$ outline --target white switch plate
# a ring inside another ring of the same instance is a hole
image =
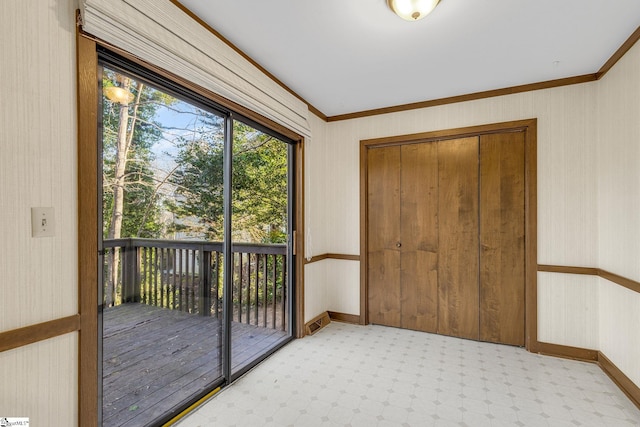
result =
[[[51,237],[55,235],[55,228],[54,207],[31,207],[32,237]]]

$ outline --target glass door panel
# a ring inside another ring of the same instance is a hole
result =
[[[254,362],[291,337],[289,299],[290,301],[289,242],[291,228],[289,211],[290,199],[289,183],[290,145],[277,138],[241,121],[234,120],[233,127],[231,205],[232,211],[231,227],[233,262],[232,283],[231,350],[231,369],[232,375],[241,373]]]
[[[102,393],[101,422],[106,427],[156,425],[180,411],[193,400],[223,382],[222,360],[223,350],[223,189],[223,155],[225,117],[109,65],[104,65],[102,74],[101,131],[102,157],[102,246],[103,270],[101,292],[101,389]]]
[[[227,384],[292,338],[292,257],[294,145],[248,120],[237,120],[235,114],[110,52],[100,50],[101,97],[100,132],[101,232],[100,257],[103,270],[100,278],[99,341],[100,423],[106,427],[162,425],[217,386]]]

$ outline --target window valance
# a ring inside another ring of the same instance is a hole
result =
[[[83,30],[152,64],[163,68],[272,120],[305,137],[311,136],[307,120],[308,106],[279,85],[208,30],[202,26],[168,0],[81,0]]]

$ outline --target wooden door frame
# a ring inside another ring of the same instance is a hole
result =
[[[378,147],[409,144],[461,138],[486,134],[519,131],[524,131],[525,155],[525,348],[531,352],[538,352],[537,325],[537,119],[530,119],[459,128],[363,140],[360,141],[360,308],[359,323],[364,325],[369,324],[368,311],[368,245],[367,238],[368,222],[367,218],[368,194],[367,181],[368,171],[367,162],[369,149]]]

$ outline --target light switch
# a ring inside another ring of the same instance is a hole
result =
[[[55,235],[55,230],[54,207],[31,207],[32,237],[51,237]]]

